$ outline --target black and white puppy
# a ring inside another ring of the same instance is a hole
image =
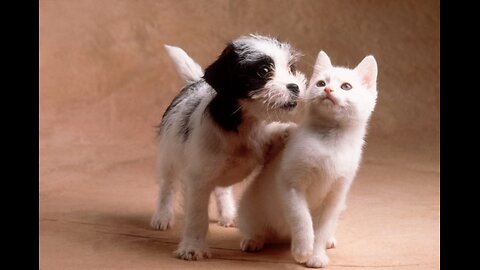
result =
[[[250,35],[241,37],[229,43],[216,61],[206,68],[205,72],[180,48],[165,45],[166,49],[187,84],[167,108],[159,127],[160,142],[159,165],[160,190],[157,207],[151,221],[151,226],[156,229],[166,230],[174,223],[174,208],[175,190],[179,179],[183,180],[185,185],[185,222],[182,240],[175,252],[177,257],[187,260],[196,260],[211,256],[205,240],[209,225],[208,208],[210,194],[214,190],[219,211],[219,224],[232,227],[236,214],[236,207],[232,196],[231,185],[244,179],[263,163],[272,141],[283,136],[290,125],[270,122],[287,119],[297,105],[298,99],[305,88],[305,76],[296,70],[296,63],[300,55],[289,44],[270,37],[258,35]]]

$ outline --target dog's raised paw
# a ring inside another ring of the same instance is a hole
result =
[[[242,239],[240,246],[242,251],[249,252],[255,252],[260,250],[263,249],[264,243],[265,242],[257,240],[249,239]]]

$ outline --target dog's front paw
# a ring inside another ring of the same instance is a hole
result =
[[[288,139],[293,132],[295,130],[299,127],[298,126],[297,124],[292,122],[293,123],[288,123],[288,126],[286,126],[283,132],[283,139],[286,140]]]
[[[186,244],[182,242],[179,246],[179,247],[174,253],[174,254],[177,258],[190,261],[211,258],[211,254],[207,246],[204,245]]]
[[[220,226],[227,227],[236,227],[236,222],[235,218],[229,217],[219,217],[218,223]]]
[[[156,211],[152,217],[150,223],[150,225],[153,229],[158,230],[162,230],[162,231],[170,229],[173,226],[174,222],[174,214],[172,213],[161,211]]]
[[[260,240],[246,239],[242,239],[240,246],[242,251],[251,252],[255,252],[260,250],[263,249],[264,243],[264,241]]]
[[[313,252],[313,241],[292,241],[291,252],[296,262],[302,263],[306,262]]]
[[[297,124],[293,123],[284,123],[278,127],[276,131],[272,134],[272,138],[273,144],[284,145],[288,140],[293,131],[297,128]]]
[[[269,163],[284,147],[288,141],[289,138],[294,129],[298,126],[294,123],[285,124],[287,123],[283,123],[281,124],[277,124],[273,127],[270,127],[270,135],[268,143],[266,144],[268,147],[267,151],[265,152],[264,163],[265,164]]]
[[[308,259],[306,262],[306,266],[312,268],[323,268],[327,266],[329,262],[329,259],[325,252],[320,252],[322,253],[315,254],[309,258]]]

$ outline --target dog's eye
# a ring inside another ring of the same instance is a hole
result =
[[[289,67],[292,74],[295,74],[296,72],[296,65],[295,64],[291,64],[293,65],[289,65],[291,66]]]
[[[270,69],[268,66],[264,66],[260,68],[257,73],[260,77],[264,78],[268,76],[271,70]]]
[[[344,90],[348,90],[352,89],[352,88],[351,84],[347,83],[343,83],[341,86],[342,89]]]
[[[324,87],[326,85],[325,81],[321,80],[317,82],[316,85],[318,87]]]

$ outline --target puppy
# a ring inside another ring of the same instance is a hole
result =
[[[330,59],[322,50],[318,56],[306,95],[308,101],[304,119],[292,130],[284,149],[266,165],[244,192],[240,204],[238,214],[238,225],[243,238],[240,248],[245,251],[256,251],[262,249],[265,242],[291,239],[291,251],[295,260],[309,267],[326,267],[329,260],[325,249],[335,247],[334,231],[340,214],[345,205],[346,197],[360,163],[367,125],[376,103],[377,95],[376,83],[377,73],[377,64],[373,56],[367,56],[353,69],[332,66]]]
[[[306,81],[304,75],[296,70],[296,64],[300,55],[289,44],[270,37],[258,35],[241,36],[229,43],[215,62],[208,66],[203,75],[201,68],[180,48],[166,46],[167,51],[187,84],[175,98],[165,112],[159,127],[159,142],[160,150],[158,162],[160,189],[157,207],[150,224],[156,229],[166,230],[174,223],[174,210],[175,190],[179,179],[183,180],[185,185],[185,221],[182,239],[175,254],[179,259],[196,260],[211,257],[205,238],[208,228],[208,206],[210,193],[214,190],[219,210],[220,223],[226,226],[232,226],[236,213],[236,208],[232,196],[231,185],[247,177],[256,168],[262,165],[272,142],[283,138],[288,125],[266,125],[275,120],[287,119],[297,106],[298,97],[305,88]]]

